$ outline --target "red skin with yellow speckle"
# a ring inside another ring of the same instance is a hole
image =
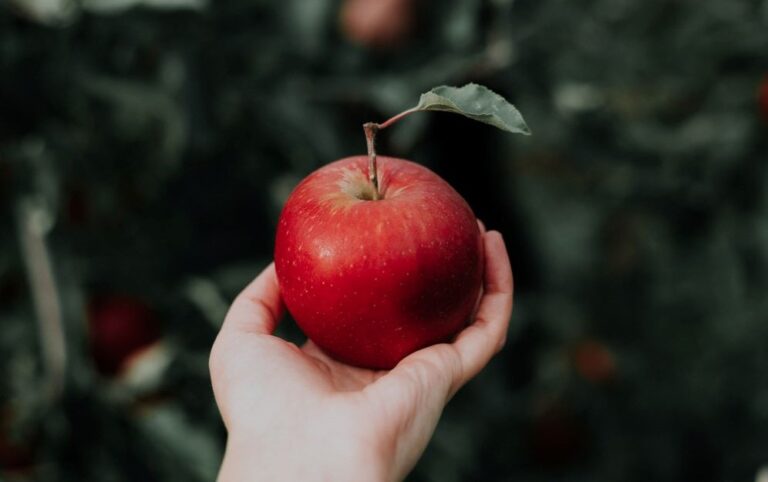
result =
[[[276,271],[283,299],[287,308],[306,335],[331,356],[348,364],[375,369],[390,369],[408,354],[429,345],[449,340],[466,325],[480,291],[482,280],[482,238],[473,212],[461,196],[447,183],[427,168],[401,159],[378,157],[378,170],[381,199],[375,201],[363,199],[370,187],[367,156],[357,156],[336,161],[312,173],[299,184],[287,201],[278,224],[275,251]]]

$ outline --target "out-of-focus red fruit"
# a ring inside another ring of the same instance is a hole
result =
[[[0,434],[0,474],[17,473],[30,472],[35,463],[33,450],[30,446],[21,441],[9,440],[5,434]]]
[[[768,123],[768,74],[763,79],[758,89],[758,102],[759,108],[764,120]]]
[[[111,376],[120,374],[126,369],[129,361],[136,355],[147,350],[160,339],[160,334],[158,320],[150,308],[140,300],[126,296],[109,296],[94,301],[89,308],[89,324],[91,353],[97,368],[102,374]]]
[[[612,351],[599,341],[593,340],[587,340],[581,342],[574,347],[572,353],[572,361],[574,368],[579,375],[586,380],[592,383],[599,384],[609,382],[615,379],[617,371],[616,361]]]
[[[586,451],[587,445],[589,439],[584,425],[569,411],[560,405],[556,404],[548,407],[541,411],[534,419],[530,436],[530,441],[532,460],[538,467],[546,469],[560,469],[578,462]]]
[[[9,433],[11,424],[11,417],[13,412],[7,407],[0,407],[0,475],[7,476],[13,474],[26,474],[31,472],[35,464],[35,450],[38,440],[38,436],[27,436],[26,438],[16,439]],[[1,476],[0,480],[4,480]]]
[[[341,30],[347,39],[352,42],[369,48],[386,49],[398,47],[408,38],[414,26],[416,11],[415,0],[345,0],[341,8],[340,17]]]

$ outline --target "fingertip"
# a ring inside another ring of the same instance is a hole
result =
[[[498,244],[505,245],[505,242],[502,233],[496,230],[490,230],[485,232],[485,237],[487,241],[493,243]]]
[[[263,334],[271,334],[282,317],[285,310],[281,296],[274,263],[270,263],[234,300],[226,316],[221,331],[233,331]]]
[[[498,291],[511,293],[513,289],[513,279],[510,260],[501,232],[492,230],[486,233],[484,250],[485,252],[485,280],[484,285],[486,293]]]
[[[500,253],[506,253],[506,246],[502,234],[496,230],[491,230],[483,232],[483,248],[485,255],[485,261],[486,265],[491,262],[493,258],[497,258]]]

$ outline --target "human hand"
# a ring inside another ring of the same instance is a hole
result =
[[[513,282],[511,268],[503,239],[497,231],[483,233],[485,256],[484,293],[479,303],[474,322],[461,332],[453,342],[430,346],[407,356],[391,371],[376,371],[349,366],[329,358],[311,340],[299,347],[272,334],[283,312],[274,264],[267,267],[233,302],[211,352],[210,369],[214,394],[229,434],[225,457],[219,476],[219,481],[268,480],[401,480],[410,471],[426,447],[445,405],[458,389],[477,374],[503,346],[512,309]]]

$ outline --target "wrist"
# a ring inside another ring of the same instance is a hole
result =
[[[392,462],[373,444],[369,443],[361,437],[351,437],[347,434],[341,434],[333,430],[324,430],[303,426],[303,436],[299,436],[294,428],[281,432],[293,434],[287,440],[268,434],[229,433],[224,459],[219,476],[219,482],[242,481],[271,481],[275,480],[298,481],[380,481],[384,482],[394,480],[392,472]]]

